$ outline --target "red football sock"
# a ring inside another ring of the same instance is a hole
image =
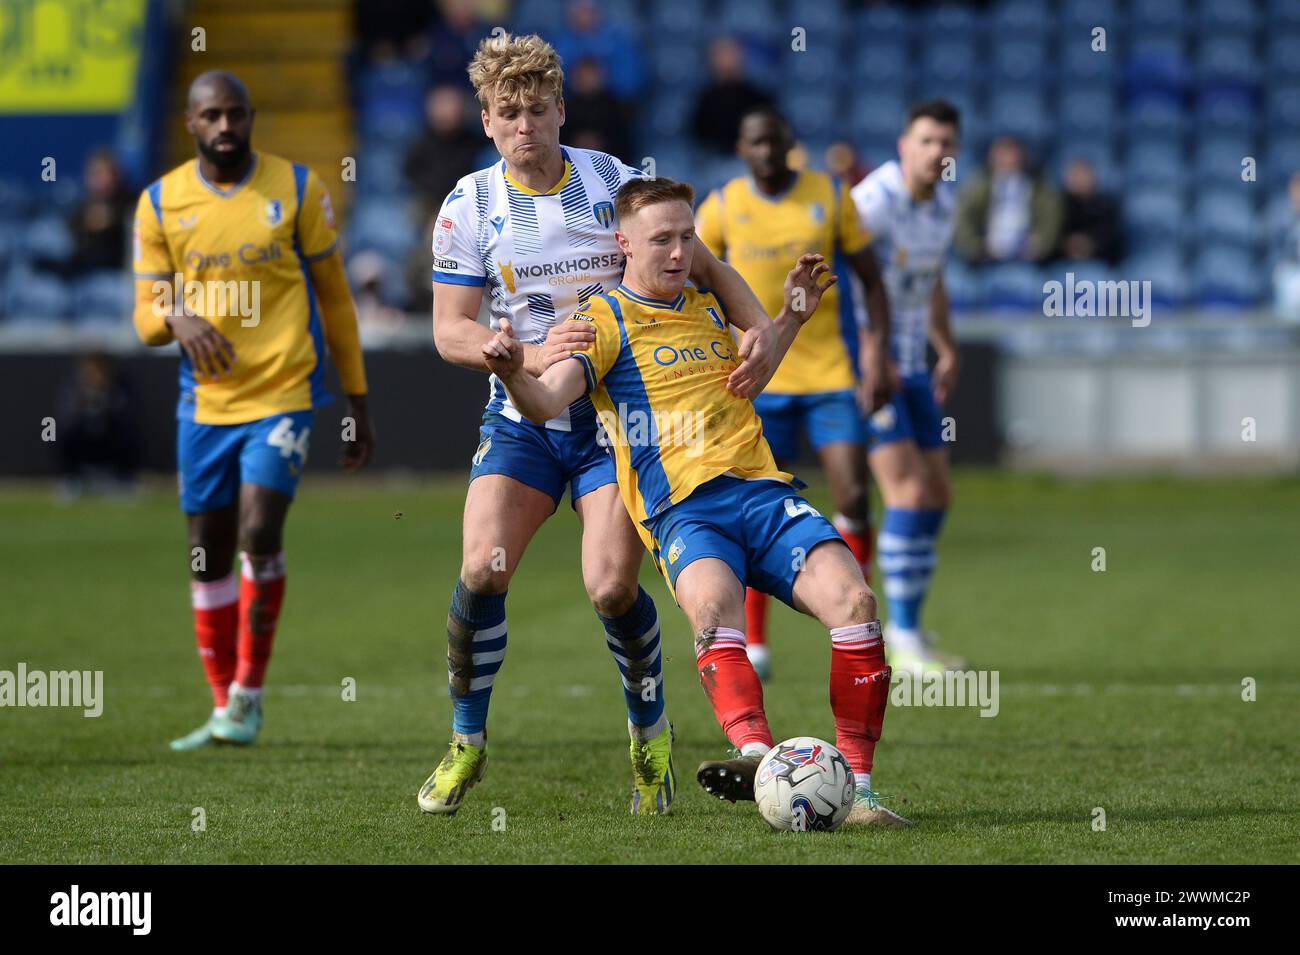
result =
[[[766,644],[766,626],[768,606],[768,595],[752,588],[747,588],[745,600],[746,632],[748,644],[761,645]]]
[[[886,664],[879,620],[868,623],[830,630],[832,645],[830,683],[830,701],[836,728],[836,745],[845,756],[856,775],[871,772],[875,746],[881,735],[888,698],[891,670]]]
[[[284,552],[272,556],[256,557],[241,552],[242,576],[240,594],[238,665],[235,681],[243,688],[257,689],[262,687],[271,652],[285,589],[285,573]]]
[[[239,612],[239,590],[233,573],[215,581],[191,581],[191,597],[197,648],[212,692],[215,707],[226,707],[228,700],[228,688],[235,675]]]
[[[697,637],[697,661],[701,682],[717,719],[729,741],[738,749],[743,749],[746,744],[759,743],[771,749],[773,740],[763,708],[762,686],[745,652],[745,634],[731,628],[716,628],[716,639],[702,645]]]
[[[871,571],[873,531],[869,521],[848,518],[840,514],[836,514],[833,524],[849,547],[863,574],[864,580],[870,581]]]

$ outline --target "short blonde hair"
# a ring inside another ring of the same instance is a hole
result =
[[[693,209],[695,196],[693,187],[689,183],[679,182],[666,177],[657,178],[634,178],[625,183],[615,197],[615,213],[620,221],[646,207],[664,202],[681,201]]]
[[[553,95],[558,102],[562,95],[564,75],[560,58],[552,45],[536,34],[521,36],[499,34],[483,39],[467,70],[482,109],[488,111],[491,103],[502,100],[515,106],[538,101]]]

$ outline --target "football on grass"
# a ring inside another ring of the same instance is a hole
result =
[[[797,737],[779,743],[766,754],[758,768],[755,785],[755,798],[762,817],[773,828],[780,831],[833,831],[841,825],[850,812],[854,796],[854,775],[845,757],[831,744],[813,737]]]

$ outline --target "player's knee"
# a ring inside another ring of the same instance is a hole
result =
[[[855,582],[849,586],[844,603],[850,618],[850,624],[855,625],[862,624],[877,619],[878,613],[876,599],[872,590],[864,583]]]
[[[587,586],[588,596],[596,612],[605,617],[619,617],[628,612],[636,601],[638,593],[638,586],[635,580],[629,581],[609,578]]]
[[[469,591],[476,594],[496,594],[505,592],[508,588],[510,575],[504,564],[494,561],[489,557],[478,559],[467,557],[461,565],[460,580]]]
[[[240,523],[238,538],[240,551],[253,555],[268,555],[277,553],[281,548],[281,534],[280,527],[272,522],[264,520],[256,515]]]
[[[950,482],[945,478],[932,478],[929,483],[929,497],[928,506],[932,509],[947,510],[952,504],[952,490]]]
[[[921,510],[930,506],[929,487],[927,480],[922,475],[908,475],[898,481],[895,486],[893,497],[898,507],[911,510]]]
[[[861,481],[852,481],[845,485],[836,503],[837,510],[847,517],[855,519],[862,519],[867,516],[869,499],[867,484]]]

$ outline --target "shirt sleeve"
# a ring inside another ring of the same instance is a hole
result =
[[[318,261],[333,253],[338,243],[337,225],[329,194],[323,182],[315,172],[309,170],[303,194],[302,204],[298,211],[298,238],[303,257],[308,262]]]
[[[845,184],[837,179],[835,182],[838,216],[836,224],[838,249],[847,255],[852,255],[869,245],[873,236],[864,226],[853,201]]]
[[[869,177],[854,187],[850,192],[860,226],[868,236],[868,241],[887,234],[889,229],[888,212],[888,199],[884,189]]]
[[[569,321],[580,321],[590,323],[596,331],[596,338],[586,351],[575,352],[569,357],[580,362],[583,368],[588,393],[594,391],[616,362],[621,348],[621,342],[616,319],[609,305],[604,299],[593,296],[589,301],[570,316]]]
[[[164,279],[171,280],[175,270],[162,226],[159,209],[155,205],[149,189],[141,194],[137,205],[133,229],[133,270],[136,278],[151,280]]]
[[[723,222],[723,202],[719,190],[714,190],[703,200],[696,213],[696,234],[704,244],[718,259],[723,259],[726,249]]]
[[[482,287],[486,285],[486,276],[481,255],[477,247],[478,223],[476,219],[474,194],[476,186],[472,177],[461,180],[445,200],[437,216],[433,231],[432,248],[433,260],[432,283]]]

